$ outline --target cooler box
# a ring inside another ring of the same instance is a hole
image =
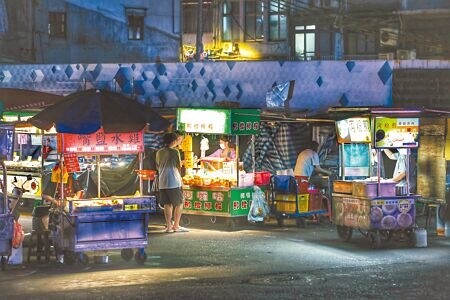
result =
[[[352,192],[353,196],[364,197],[368,198],[381,197],[392,197],[396,196],[396,192],[395,188],[396,184],[395,182],[386,182],[380,183],[380,190],[377,195],[378,183],[376,182],[361,182],[353,181],[353,187]]]

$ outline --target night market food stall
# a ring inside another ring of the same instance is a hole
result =
[[[7,168],[7,184],[8,190],[12,190],[16,186],[23,186],[25,190],[22,196],[20,206],[33,207],[42,204],[41,193],[42,195],[42,185],[44,174],[50,171],[55,161],[46,160],[48,155],[56,146],[56,131],[49,132],[41,130],[29,124],[26,120],[36,114],[35,112],[6,112],[3,114],[4,126],[9,123],[9,133],[11,136],[11,143],[12,149],[8,159],[4,161]],[[2,139],[7,138],[4,135]]]
[[[211,222],[215,223],[218,217],[225,219],[229,229],[234,229],[240,217],[247,217],[252,199],[255,172],[245,173],[239,158],[240,136],[250,136],[259,132],[260,118],[260,111],[256,109],[219,109],[197,108],[178,108],[177,113],[177,130],[187,133],[181,146],[186,173],[183,178],[183,192],[184,196],[183,215],[183,223],[191,222],[189,215],[197,215],[210,217]],[[219,135],[223,135],[235,137],[236,157],[230,160],[217,157],[208,157],[205,152],[209,150],[209,139],[218,138]],[[200,146],[199,150],[200,156],[194,154],[193,147],[199,146],[193,141],[200,140]]]
[[[134,254],[135,262],[144,263],[147,257],[144,249],[148,244],[148,229],[149,213],[156,211],[156,200],[154,196],[141,196],[143,183],[140,178],[139,194],[127,196],[102,195],[100,155],[108,155],[130,154],[139,156],[139,169],[142,169],[142,154],[144,150],[143,133],[144,127],[151,125],[154,130],[164,130],[170,123],[147,107],[120,94],[107,91],[88,90],[69,95],[61,102],[45,109],[29,120],[33,125],[46,130],[54,126],[58,134],[58,151],[60,155],[60,167],[54,169],[55,179],[61,188],[61,192],[56,211],[57,218],[53,229],[56,233],[56,247],[64,251],[64,262],[69,264],[78,261],[84,264],[88,262],[86,251],[104,251],[112,249],[121,249],[121,255],[126,260],[133,258],[133,248],[139,248]],[[65,183],[69,182],[69,174],[79,171],[79,155],[94,156],[98,183],[97,197],[86,199],[65,198],[64,193]]]
[[[415,219],[416,215],[415,206],[417,195],[409,193],[409,159],[410,149],[419,147],[419,118],[412,116],[372,115],[370,116],[354,117],[336,121],[337,137],[340,147],[340,158],[341,166],[340,173],[342,180],[334,180],[333,185],[333,192],[332,196],[334,221],[337,227],[337,233],[342,240],[349,241],[352,236],[352,231],[356,229],[370,239],[373,248],[379,248],[382,241],[387,241],[394,236],[407,240],[412,246],[414,242]],[[406,165],[406,184],[400,185],[391,179],[383,179],[380,175],[380,163],[376,164],[375,173],[372,169],[372,163],[381,161],[381,150],[394,148],[407,152]]]

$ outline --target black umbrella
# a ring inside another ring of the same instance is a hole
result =
[[[148,123],[150,130],[155,131],[165,130],[171,123],[161,116],[151,108],[140,103],[121,94],[109,91],[87,90],[67,95],[63,101],[48,107],[29,119],[30,123],[38,128],[48,130],[54,125],[57,132],[64,133],[87,134],[93,133],[103,127],[104,132],[108,133],[131,132],[141,131]]]

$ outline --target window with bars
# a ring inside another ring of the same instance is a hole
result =
[[[264,39],[263,28],[263,23],[264,5],[263,1],[259,0],[256,1],[253,0],[245,2],[245,32],[244,39],[247,41],[258,41]]]
[[[146,9],[144,8],[127,8],[125,9],[128,25],[128,40],[144,40],[145,19],[146,13]]]
[[[222,30],[222,40],[225,41],[231,41],[232,37],[232,3],[228,2],[229,1],[224,1],[223,6]]]
[[[66,37],[67,29],[67,22],[66,13],[64,12],[49,12],[48,33],[50,37],[59,38],[64,38]]]
[[[287,39],[287,32],[288,34],[287,25],[287,12],[286,1],[280,0],[271,0],[269,7],[269,40],[274,41],[284,40]]]
[[[295,47],[296,57],[301,60],[310,60],[315,57],[315,53],[316,25],[301,25],[299,26],[295,26]]]

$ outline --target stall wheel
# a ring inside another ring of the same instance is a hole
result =
[[[137,264],[143,265],[147,259],[147,255],[144,250],[145,249],[140,249],[135,253],[134,258]]]
[[[8,257],[4,256],[2,256],[1,259],[1,271],[5,271],[8,260]]]
[[[297,218],[296,221],[296,226],[300,228],[305,228],[306,226],[306,220],[303,218]]]
[[[278,217],[277,220],[277,224],[279,227],[283,227],[285,224],[285,219],[282,217]]]
[[[369,237],[371,241],[371,245],[373,249],[379,249],[381,246],[381,236],[379,232],[370,232],[369,235]]]
[[[337,232],[340,239],[344,241],[350,241],[350,240],[352,236],[352,228],[346,227],[347,226],[337,225]]]
[[[87,254],[80,252],[82,253],[78,253],[77,257],[80,264],[85,265],[87,265],[89,261],[89,258]]]
[[[127,249],[122,249],[121,252],[121,256],[125,261],[129,261],[133,258],[134,252],[133,254],[133,249],[129,248],[125,248]]]
[[[182,215],[180,221],[180,225],[183,226],[189,226],[191,223],[191,219],[188,217],[184,215]]]
[[[228,230],[231,231],[235,230],[236,228],[236,221],[232,218],[228,218],[226,221],[226,225]]]
[[[68,265],[73,265],[77,260],[77,256],[75,252],[71,251],[64,251],[64,263]]]

